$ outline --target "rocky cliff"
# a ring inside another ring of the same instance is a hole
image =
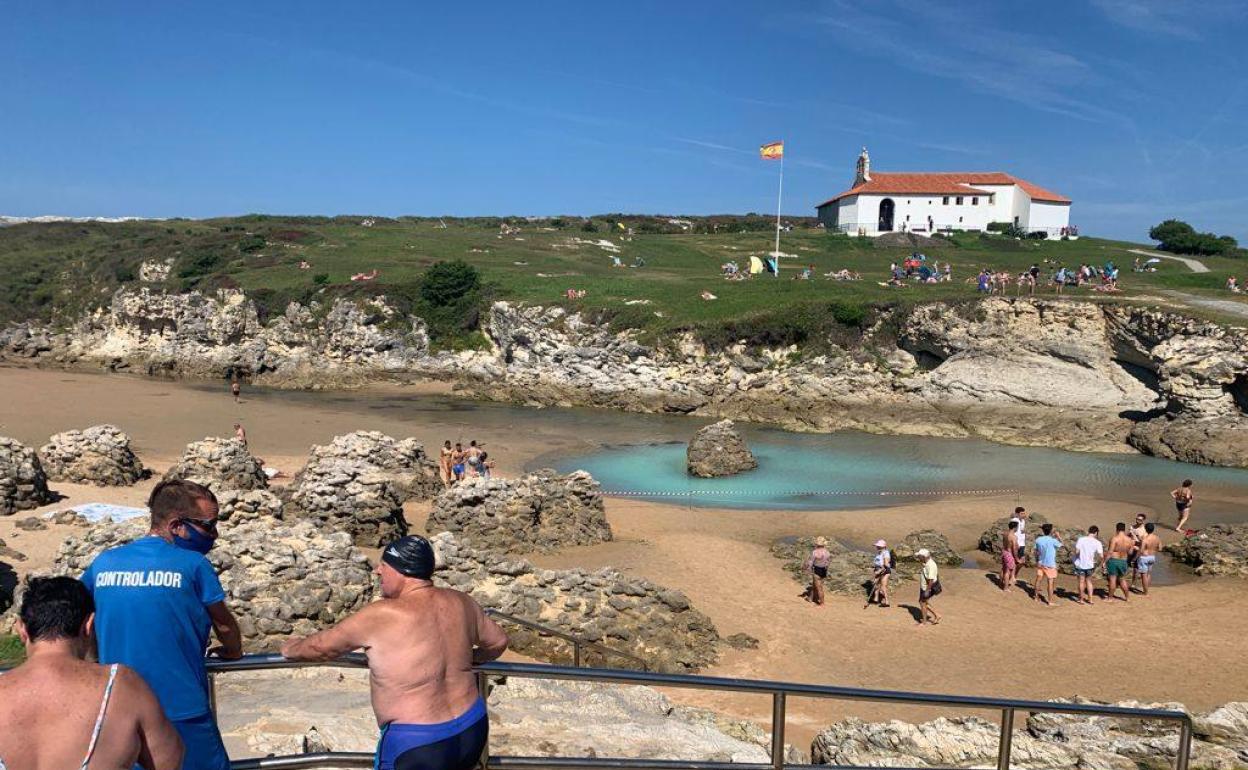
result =
[[[1248,467],[1248,335],[1244,331],[1147,308],[1079,300],[991,298],[964,304],[931,303],[914,308],[882,310],[853,346],[821,345],[819,355],[793,349],[762,349],[739,343],[711,351],[689,332],[662,347],[644,344],[636,332],[619,332],[562,309],[495,303],[483,322],[491,350],[431,354],[422,320],[401,316],[383,297],[289,306],[284,313],[262,324],[252,303],[241,293],[166,295],[144,289],[115,293],[110,303],[64,331],[21,324],[0,332],[0,357],[37,363],[127,368],[158,374],[215,377],[237,374],[282,387],[339,386],[394,375],[443,377],[471,383],[473,394],[537,405],[595,406],[634,411],[669,411],[772,423],[799,430],[859,429],[875,432],[981,437],[1006,442],[1102,451],[1141,451],[1194,462]]]

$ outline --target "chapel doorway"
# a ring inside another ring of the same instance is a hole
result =
[[[892,199],[887,198],[881,201],[879,209],[878,231],[883,232],[891,232],[894,228],[894,220],[895,204]]]

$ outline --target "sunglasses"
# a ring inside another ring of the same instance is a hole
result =
[[[201,520],[186,518],[179,520],[185,524],[190,524],[206,532],[216,533],[220,518],[216,518]]]

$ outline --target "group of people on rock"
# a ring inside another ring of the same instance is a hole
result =
[[[80,577],[29,578],[21,603],[16,630],[26,649],[26,661],[0,678],[0,769],[141,767],[150,770],[229,770],[230,764],[212,709],[205,654],[229,660],[242,657],[242,634],[207,554],[217,540],[220,522],[216,497],[205,486],[175,479],[158,484],[149,496],[150,530],[146,537],[101,552]],[[434,550],[426,538],[407,536],[388,544],[377,563],[382,598],[334,626],[306,638],[291,638],[280,648],[290,660],[327,661],[359,648],[367,651],[372,703],[381,732],[375,766],[384,770],[466,770],[479,764],[488,736],[487,710],[472,666],[501,656],[509,638],[467,593],[433,586]],[[214,632],[218,645],[208,649]]]
[[[474,440],[470,441],[467,448],[457,441],[453,446],[451,440],[445,440],[439,455],[439,473],[444,486],[449,487],[468,478],[491,478],[495,462],[490,459],[487,451]]]
[[[1100,528],[1094,524],[1072,544],[1071,566],[1078,580],[1077,601],[1082,604],[1092,604],[1095,575],[1099,572],[1105,576],[1107,584],[1102,599],[1109,600],[1121,594],[1122,601],[1128,601],[1132,592],[1147,596],[1152,580],[1152,575],[1162,544],[1154,523],[1142,512],[1137,514],[1133,526],[1118,522],[1107,546],[1100,540]],[[1019,575],[1027,559],[1027,527],[1030,517],[1025,507],[1017,506],[1002,535],[999,583],[1002,591],[1009,592],[1022,585]],[[1058,571],[1058,553],[1064,544],[1053,524],[1045,523],[1032,546],[1036,572],[1031,594],[1033,601],[1043,601],[1053,607]],[[927,548],[915,551],[915,557],[920,563],[919,623],[939,624],[940,616],[931,605],[932,599],[943,591],[939,578],[939,566]],[[874,603],[883,608],[889,607],[889,583],[896,564],[894,554],[884,539],[875,541],[869,592],[864,609]],[[811,578],[803,597],[819,606],[825,603],[824,583],[832,559],[827,538],[816,537],[802,568]],[[1195,498],[1192,479],[1187,479],[1171,492],[1177,515],[1175,530],[1183,536],[1191,536],[1196,532],[1187,528]]]

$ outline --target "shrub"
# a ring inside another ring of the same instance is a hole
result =
[[[598,228],[592,219],[586,219],[584,223],[582,224],[581,229],[582,232],[590,233],[594,233],[598,232]]]
[[[114,276],[118,283],[126,283],[135,281],[138,277],[133,267],[126,265],[119,265],[114,270]]]
[[[1038,240],[1044,240],[1048,239],[1048,232],[1044,230],[1038,230],[1027,233],[1027,239]]]
[[[1010,222],[999,221],[995,222],[989,222],[985,229],[989,232],[994,232],[1005,233],[1015,226]]]
[[[324,286],[329,283],[330,277],[328,273],[319,273],[313,276],[312,280],[315,285]]]
[[[1174,253],[1208,256],[1225,254],[1232,255],[1237,251],[1237,241],[1232,236],[1218,236],[1212,233],[1200,233],[1187,223],[1180,220],[1169,219],[1150,229],[1148,237],[1159,242],[1159,249]]]
[[[436,262],[424,274],[420,287],[420,297],[432,307],[447,307],[457,304],[460,300],[480,290],[480,277],[476,268],[461,260]]]

